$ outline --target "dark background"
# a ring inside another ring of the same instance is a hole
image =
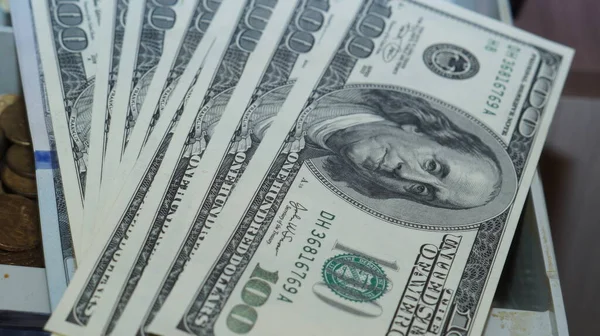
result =
[[[568,322],[571,335],[600,335],[600,0],[525,0],[515,21],[515,25],[523,29],[577,49],[575,59],[540,162],[540,170],[543,181]]]

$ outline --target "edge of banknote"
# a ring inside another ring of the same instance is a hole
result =
[[[521,178],[523,186],[519,191],[513,203],[515,205],[503,229],[503,238],[494,251],[494,256],[482,288],[478,288],[474,291],[477,297],[476,308],[473,312],[473,320],[468,318],[471,324],[469,328],[464,330],[465,334],[477,334],[482,331],[491,301],[504,263],[504,258],[510,246],[515,227],[516,227],[523,204],[529,190],[528,185],[532,179],[543,144],[542,140],[546,135],[553,115],[567,74],[569,65],[572,61],[573,53],[570,49],[552,42],[544,40],[511,28],[511,38],[522,39],[537,47],[547,49],[560,54],[562,61],[560,71],[554,80],[554,84],[552,89],[554,94],[545,106],[546,113],[544,121],[539,124],[532,149],[528,154],[527,159],[531,164],[527,165]],[[437,5],[450,15],[459,18],[467,18],[473,24],[483,23],[484,28],[495,29],[501,32],[507,30],[506,26],[496,22],[492,22],[463,9],[455,8],[438,2]],[[170,314],[172,306],[164,305],[163,310],[164,314]],[[196,268],[195,267],[193,274],[203,273]],[[155,332],[160,330],[151,326],[150,330]],[[211,256],[204,255],[200,252],[203,257],[212,260]],[[179,301],[177,305],[181,306],[183,302]],[[208,245],[203,245],[205,252]],[[433,7],[428,2],[427,7]],[[424,3],[424,1],[412,1]],[[217,245],[212,247],[218,249]],[[460,284],[459,289],[464,285]],[[283,126],[279,122],[278,126]],[[477,293],[478,289],[482,292]]]
[[[22,81],[36,161],[36,180],[38,188],[38,198],[46,273],[51,306],[52,310],[57,306],[65,291],[75,271],[75,259],[66,208],[60,171],[56,159],[56,152],[50,116],[45,113],[47,104],[43,98],[44,85],[42,72],[35,40],[31,8],[28,1],[13,0],[11,10],[20,69],[23,80]]]

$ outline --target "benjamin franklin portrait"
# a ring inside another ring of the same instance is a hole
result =
[[[481,125],[440,103],[435,103],[408,90],[363,86],[342,89],[326,95],[312,104],[297,126],[296,134],[302,134],[302,153],[328,182],[329,188],[336,188],[361,204],[397,218],[409,216],[405,220],[432,223],[427,218],[439,219],[451,213],[448,224],[480,221],[498,214],[509,205],[516,189],[516,182],[510,158],[498,140]],[[260,140],[289,93],[290,87],[284,87],[269,94],[255,113],[253,120],[253,136]]]

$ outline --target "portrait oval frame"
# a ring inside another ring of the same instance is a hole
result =
[[[349,187],[343,182],[335,181],[329,177],[322,164],[326,158],[313,158],[305,161],[307,168],[325,187],[354,207],[372,216],[390,223],[415,229],[441,231],[471,230],[478,228],[481,223],[494,218],[505,212],[512,204],[518,188],[519,181],[512,161],[507,151],[507,145],[486,125],[465,111],[457,107],[439,99],[418,91],[398,86],[374,84],[351,84],[322,96],[315,100],[311,105],[315,106],[324,98],[342,91],[371,89],[395,91],[423,99],[453,122],[457,126],[479,137],[496,154],[502,173],[502,182],[498,196],[487,204],[476,208],[466,209],[454,209],[438,208],[404,199],[383,200],[377,199],[371,205],[367,204],[368,198]],[[398,212],[397,207],[402,207],[402,215]],[[395,204],[394,210],[387,210]],[[443,218],[444,222],[436,221]]]

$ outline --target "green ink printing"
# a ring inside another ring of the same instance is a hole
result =
[[[333,292],[343,298],[355,302],[370,302],[376,300],[386,293],[389,281],[382,267],[370,259],[354,254],[341,254],[328,259],[324,264],[322,270],[322,274],[324,281]]]

